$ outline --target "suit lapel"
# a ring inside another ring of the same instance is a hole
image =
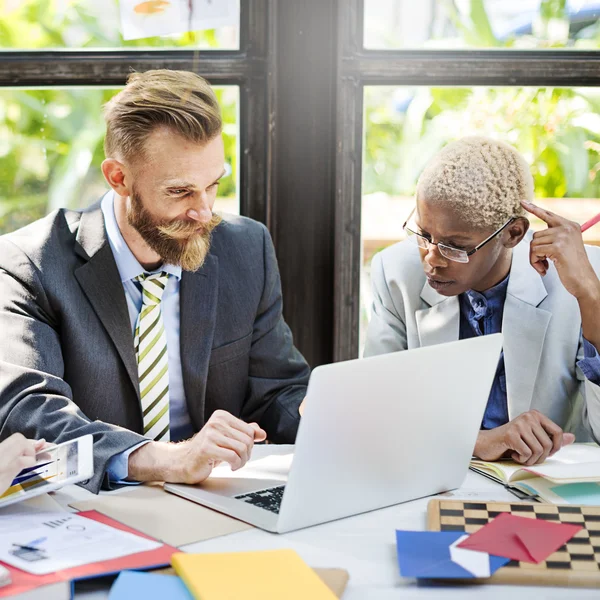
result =
[[[184,388],[189,413],[197,431],[204,425],[205,393],[209,361],[213,340],[215,327],[218,291],[218,258],[209,253],[202,268],[196,273],[183,272],[180,290],[180,338],[181,360]]]
[[[514,249],[511,270],[504,309],[502,330],[504,338],[504,352],[509,416],[511,420],[520,414],[530,409],[546,333],[552,313],[537,307],[548,296],[542,278],[531,266],[529,260],[529,236]]]
[[[458,297],[444,297],[432,289],[426,281],[421,293],[421,298],[431,306],[429,308],[416,311],[416,322],[421,346],[427,346],[459,340],[460,313]]]
[[[139,398],[138,372],[129,317],[124,290],[116,263],[106,236],[103,215],[99,204],[98,207],[82,214],[76,240],[75,252],[88,261],[75,271],[75,275],[83,291],[114,344]]]

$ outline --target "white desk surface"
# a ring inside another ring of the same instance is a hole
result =
[[[599,591],[591,589],[507,586],[494,585],[450,586],[416,584],[416,580],[400,578],[395,549],[395,529],[422,530],[426,529],[426,509],[429,497],[286,534],[271,534],[257,528],[186,546],[182,549],[189,552],[218,552],[286,548],[294,548],[310,566],[344,568],[349,572],[351,578],[342,600],[434,599],[445,598],[459,600],[473,598],[479,600],[490,599],[503,600],[508,597],[551,600],[560,599],[576,600],[599,599]],[[518,501],[515,497],[498,484],[470,471],[461,488],[444,495],[460,499],[499,501]],[[54,499],[66,507],[68,502],[92,498],[92,494],[76,486],[70,486],[53,495]],[[76,600],[100,600],[108,597],[108,585],[99,583],[92,589],[76,592]],[[253,458],[259,458],[269,454],[290,452],[290,447],[263,446],[254,448]],[[127,493],[126,489],[115,493]]]

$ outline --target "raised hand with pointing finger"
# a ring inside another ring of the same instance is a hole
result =
[[[544,221],[549,227],[545,230],[536,232],[531,243],[530,256],[531,265],[542,275],[548,271],[549,261],[553,262],[562,283],[569,292],[577,298],[593,292],[600,292],[600,284],[586,253],[579,224],[528,202],[522,202],[523,207],[529,212]]]
[[[583,336],[600,351],[600,281],[589,260],[583,241],[580,225],[528,202],[522,202],[523,207],[529,212],[540,218],[548,225],[547,229],[534,233],[530,248],[530,263],[541,275],[545,275],[549,267],[549,262],[553,263],[560,279],[566,290],[576,298],[579,304],[581,315]]]

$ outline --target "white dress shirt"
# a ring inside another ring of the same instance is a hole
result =
[[[180,300],[179,293],[182,270],[180,266],[164,264],[154,271],[149,272],[144,270],[127,245],[118,226],[114,210],[114,192],[110,191],[103,198],[101,204],[107,235],[123,285],[128,309],[132,334],[132,344],[137,319],[142,307],[142,286],[134,278],[143,273],[154,273],[162,271],[169,273],[168,282],[162,297],[161,307],[167,343],[169,382],[169,401],[170,435],[171,441],[179,441],[191,437],[194,432],[187,407],[184,388],[180,354]],[[131,452],[147,442],[143,442],[111,458],[107,471],[112,482],[122,482],[128,476],[128,458]]]

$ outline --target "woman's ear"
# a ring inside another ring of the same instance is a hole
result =
[[[530,224],[527,218],[523,217],[517,217],[507,228],[503,243],[506,248],[514,248],[525,236],[529,228]]]

